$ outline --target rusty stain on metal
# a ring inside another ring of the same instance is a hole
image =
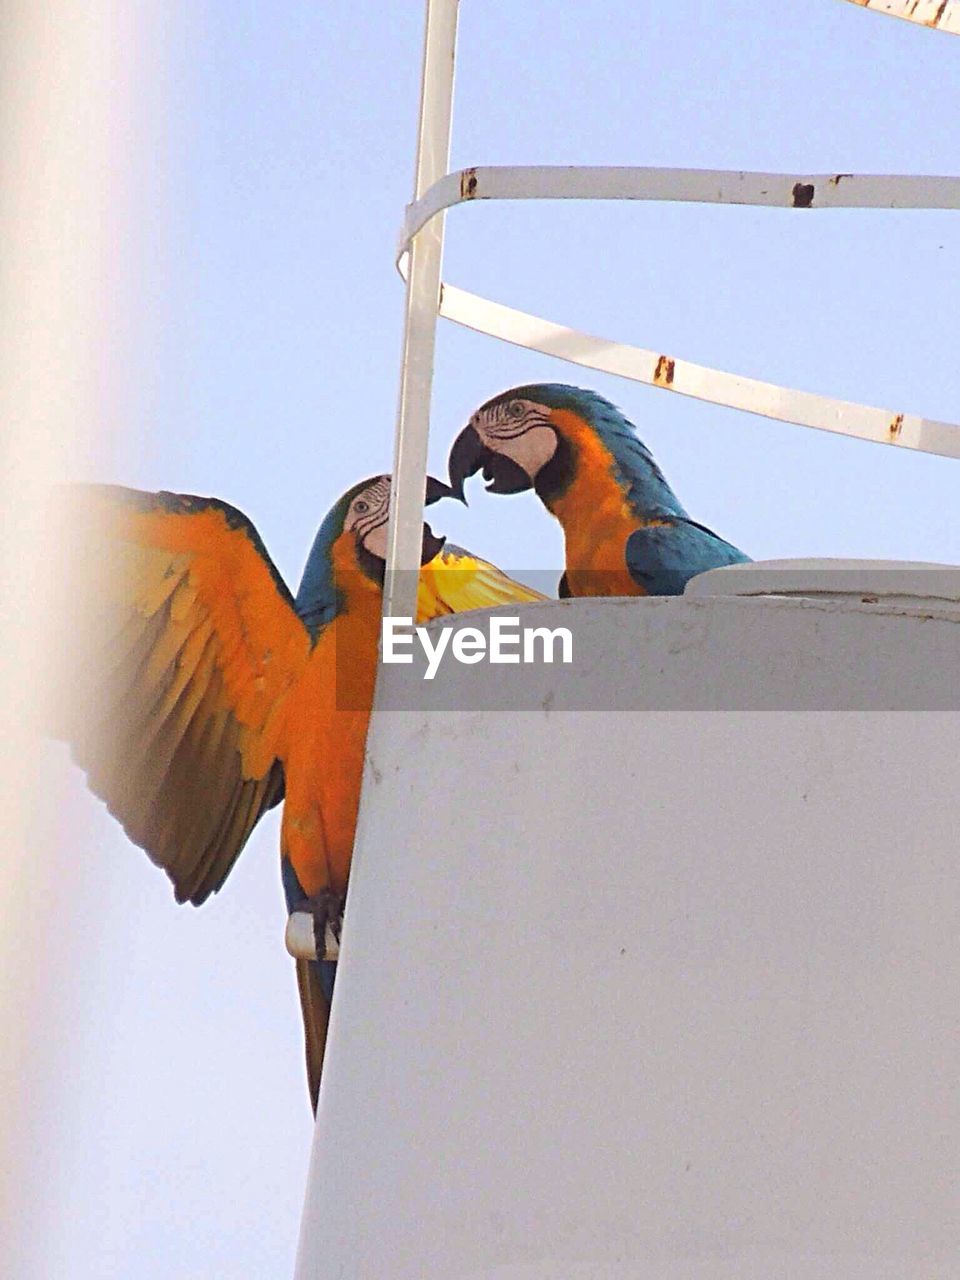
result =
[[[654,373],[653,380],[654,385],[668,387],[672,385],[675,373],[675,360],[665,355],[661,354],[658,358]]]
[[[960,176],[950,177],[829,173],[805,176],[729,171],[549,166],[485,166],[481,193],[478,170],[456,169],[430,187],[406,210],[398,267],[407,280],[410,241],[423,226],[446,209],[471,198],[487,201],[525,199],[638,200],[741,204],[755,206],[927,209],[960,209]],[[893,408],[865,405],[775,385],[675,358],[672,378],[667,382],[667,357],[660,352],[580,332],[443,283],[439,312],[442,318],[525,349],[556,356],[575,364],[778,421],[960,460],[960,425],[910,414],[910,431],[905,433],[906,414],[898,422]],[[945,25],[960,17],[960,0],[950,0],[945,11]],[[884,0],[902,11],[910,0]],[[927,15],[940,0],[926,0]],[[478,179],[475,190],[469,180],[475,174]]]
[[[461,171],[460,182],[460,191],[461,199],[465,200],[474,198],[476,194],[478,183],[476,168],[469,168]]]
[[[960,33],[960,9],[954,0],[910,0],[850,0],[850,2],[879,13],[906,20],[931,29],[937,29],[949,32]]]

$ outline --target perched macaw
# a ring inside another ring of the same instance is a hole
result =
[[[534,489],[548,510],[560,521],[566,539],[565,570],[558,589],[561,596],[681,595],[689,579],[712,568],[749,561],[748,556],[687,515],[635,428],[613,404],[592,391],[558,383],[514,387],[483,404],[454,442],[449,458],[450,483],[457,498],[464,499],[464,481],[482,468],[490,492],[508,494]]]
[[[335,505],[318,530],[297,597],[291,595],[251,522],[240,511],[216,499],[107,486],[81,486],[71,491],[69,597],[80,602],[70,635],[75,689],[61,730],[90,784],[133,841],[169,874],[177,900],[198,905],[219,889],[262,813],[285,799],[281,831],[282,876],[289,910],[312,910],[321,924],[339,921],[350,869],[366,736],[377,666],[390,478],[381,475],[352,487]],[[418,610],[420,621],[450,612],[543,598],[467,552],[447,546],[424,524]],[[311,1102],[316,1107],[335,963],[297,961]],[[428,479],[428,503],[448,493],[447,485]]]

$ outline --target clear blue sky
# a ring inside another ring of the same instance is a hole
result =
[[[90,473],[132,485],[223,496],[252,516],[287,582],[296,584],[318,520],[347,484],[390,465],[396,399],[403,291],[391,264],[404,203],[410,198],[422,28],[420,4],[208,3],[171,8],[142,134],[130,276],[124,421],[115,425],[115,448]],[[254,1280],[291,1275],[311,1132],[292,964],[283,951],[277,814],[263,821],[222,894],[199,911],[174,905],[167,879],[135,849],[58,755],[52,796],[69,824],[68,855],[82,864],[78,900],[64,918],[71,961],[49,1063],[37,1069],[51,1088],[37,1276],[73,1280]],[[960,161],[958,42],[833,0],[804,3],[557,4],[538,0],[463,3],[453,163],[606,163],[824,171],[952,173]],[[570,325],[776,382],[950,420],[960,419],[957,302],[960,292],[960,223],[948,213],[810,213],[698,207],[527,204],[470,206],[449,217],[447,279]],[[431,452],[436,472],[465,416],[490,394],[517,382],[567,379],[596,387],[628,411],[691,512],[757,558],[824,554],[960,561],[956,465],[767,422],[572,368],[445,326],[440,335]],[[433,526],[514,571],[560,565],[560,536],[531,496],[484,500],[479,493],[469,510],[437,508]]]

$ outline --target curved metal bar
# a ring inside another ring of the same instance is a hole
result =
[[[950,33],[960,34],[960,3],[956,0],[849,0],[849,2],[876,12],[903,19],[922,26]]]
[[[711,403],[802,426],[947,457],[960,458],[960,426],[888,409],[868,406],[793,389],[706,367],[658,352],[585,334],[513,309],[445,284],[442,288],[440,315],[464,326],[511,343],[587,367]]]
[[[418,232],[439,212],[473,200],[564,199],[587,200],[630,200],[664,202],[727,204],[804,209],[838,208],[913,209],[960,209],[960,177],[837,174],[797,175],[745,171],[639,167],[486,166],[446,174],[406,209],[398,255],[399,260]]]
[[[625,199],[717,203],[802,208],[960,209],[960,178],[834,174],[805,177],[750,172],[639,168],[487,167],[446,174],[408,208],[396,265],[406,279],[409,242],[433,217],[456,205],[478,199]],[[699,365],[668,354],[590,335],[445,284],[441,285],[439,315],[478,332],[586,367],[779,421],[932,454],[960,459],[960,425],[806,392]]]

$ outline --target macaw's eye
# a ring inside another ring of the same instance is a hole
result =
[[[521,418],[524,413],[524,408],[522,402],[515,400],[508,405],[508,413],[512,418],[517,419]]]
[[[369,505],[365,500],[359,499],[354,503],[354,510],[361,515],[369,510]]]

